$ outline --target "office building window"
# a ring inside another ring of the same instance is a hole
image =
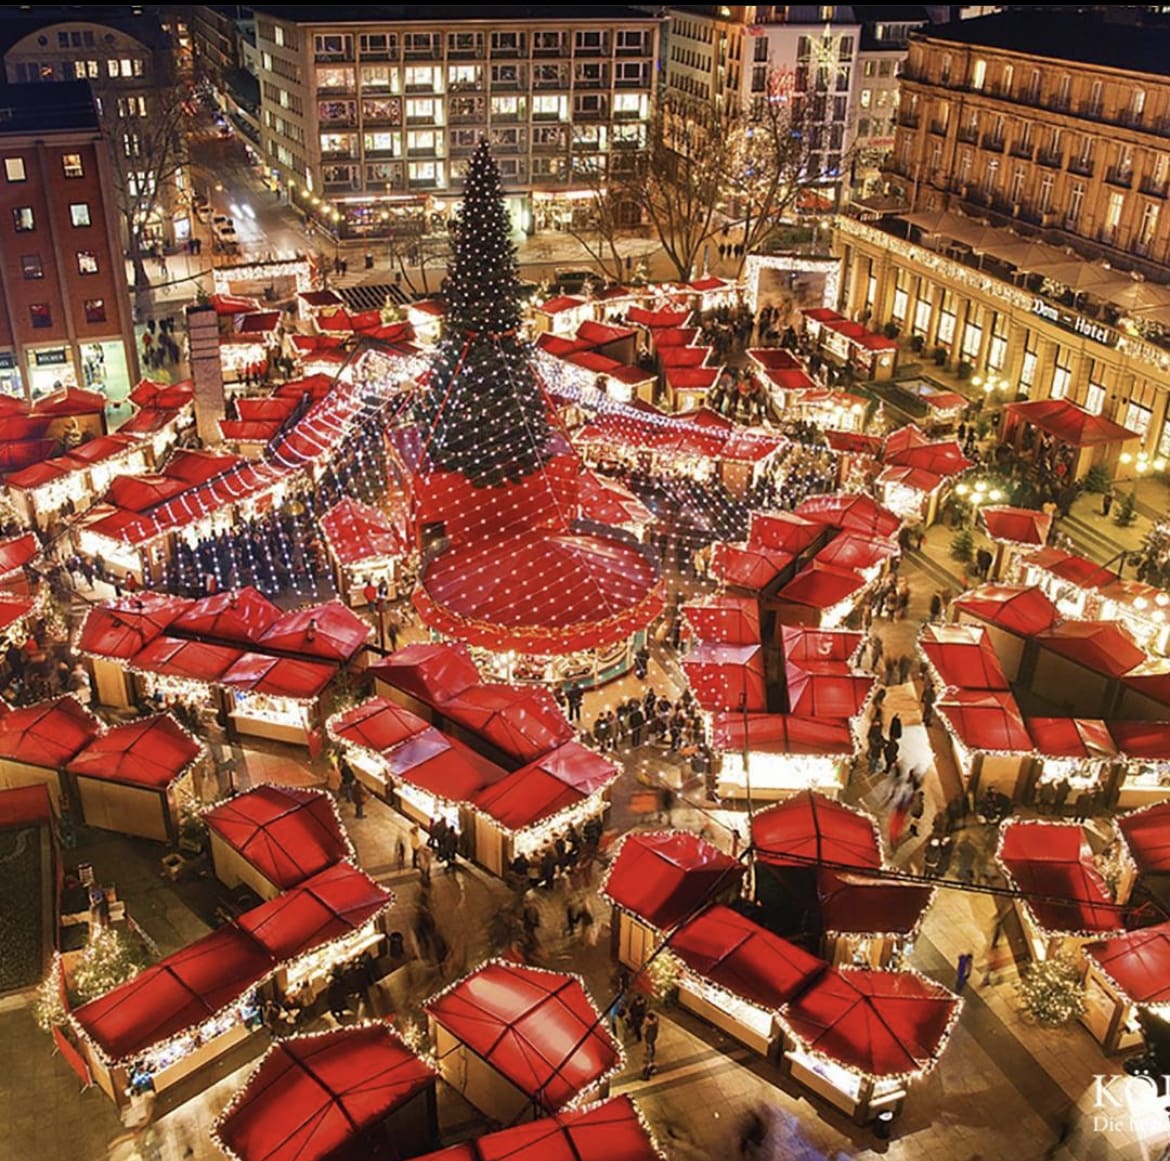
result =
[[[104,299],[97,298],[84,300],[84,311],[86,322],[90,324],[96,324],[105,323],[107,319],[106,309]]]
[[[62,156],[62,165],[63,173],[66,178],[80,178],[84,176],[84,169],[81,155],[76,153],[69,153]]]
[[[26,181],[27,177],[25,165],[23,158],[17,157],[4,158],[5,175],[6,179],[9,183],[17,183]]]
[[[88,227],[92,224],[89,204],[84,202],[79,203],[71,203],[69,208],[71,223],[74,227]]]
[[[30,322],[33,329],[41,329],[52,328],[52,316],[49,304],[45,303],[29,305]]]
[[[85,250],[76,252],[76,257],[78,273],[82,275],[93,275],[99,273],[98,258],[96,252],[89,250]]]
[[[31,207],[13,207],[12,212],[15,232],[30,232],[35,230],[35,218]]]
[[[21,263],[22,277],[26,280],[34,280],[44,278],[43,262],[39,254],[32,255],[25,255],[21,257]]]

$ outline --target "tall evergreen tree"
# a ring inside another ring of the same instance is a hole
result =
[[[476,487],[497,486],[520,480],[539,470],[549,458],[551,435],[545,403],[527,348],[519,333],[521,319],[517,262],[498,169],[484,140],[472,157],[466,180],[464,200],[456,222],[453,243],[454,256],[444,288],[447,307],[445,333],[433,362],[428,387],[419,407],[427,433],[429,459],[436,468],[462,473]]]

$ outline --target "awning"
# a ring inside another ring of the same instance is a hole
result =
[[[754,644],[761,641],[761,633],[757,600],[750,598],[725,594],[720,596],[711,597],[701,603],[682,605],[682,612],[695,637],[699,639],[736,645]]]
[[[1007,404],[1006,410],[1008,414],[1047,432],[1066,445],[1077,448],[1088,447],[1140,439],[1138,434],[1102,416],[1090,412],[1066,399],[1042,399]]]
[[[790,661],[785,667],[788,708],[792,714],[808,717],[831,719],[853,719],[860,715],[875,684],[873,677],[854,673],[842,662],[811,662],[802,664]]]
[[[1044,547],[1022,559],[1022,563],[1044,571],[1059,579],[1084,589],[1098,589],[1111,585],[1118,580],[1117,574],[1086,558],[1072,554],[1056,547]]]
[[[371,676],[429,705],[437,706],[480,682],[479,673],[465,646],[445,643],[407,645],[369,669]]]
[[[357,746],[369,752],[381,754],[402,742],[430,728],[426,720],[385,698],[375,697],[331,718],[329,722],[330,733],[339,741]]]
[[[1125,721],[1111,720],[1108,724],[1110,733],[1117,748],[1126,759],[1141,761],[1170,762],[1170,721]]]
[[[953,689],[937,703],[937,709],[960,743],[968,750],[1022,754],[1032,752],[1032,743],[1019,708],[1013,695],[1007,690]]]
[[[1038,586],[987,584],[978,587],[957,597],[952,603],[952,609],[1019,636],[1030,637],[1051,627],[1061,618],[1055,605]]]
[[[988,535],[993,539],[1023,545],[1042,546],[1046,544],[1050,533],[1053,518],[1050,514],[1031,509],[1008,506],[991,506],[981,509],[981,516]]]
[[[765,710],[767,703],[763,650],[760,645],[731,645],[719,642],[701,641],[683,658],[682,664],[688,683],[700,706],[708,710],[728,710],[737,709],[755,712]]]
[[[204,747],[181,727],[170,714],[158,714],[112,727],[91,742],[70,761],[66,768],[72,774],[128,785],[162,790],[180,777],[204,752]]]
[[[849,663],[859,650],[864,639],[864,634],[851,630],[826,629],[785,625],[780,628],[782,651],[786,661],[807,666],[812,663],[825,662]]]
[[[749,545],[763,547],[797,555],[809,547],[825,534],[823,524],[788,512],[758,512],[751,513],[748,540]]]
[[[934,887],[927,884],[902,882],[853,873],[844,873],[822,868],[818,873],[818,896],[820,901],[822,930],[836,934],[908,936],[915,932],[934,894]]]
[[[65,695],[54,699],[0,713],[0,758],[36,766],[55,769],[65,765],[101,733],[101,723],[73,696]]]
[[[943,625],[929,624],[923,628],[918,640],[919,647],[935,671],[943,687],[951,686],[962,689],[1005,690],[1010,688],[989,635],[984,628],[965,624]]]
[[[1085,945],[1084,954],[1097,964],[1126,1000],[1141,1007],[1170,1005],[1170,923],[1163,923],[1127,933],[1111,940]]]
[[[1080,718],[1058,717],[1029,717],[1025,722],[1037,753],[1045,757],[1084,759],[1116,759],[1117,752],[1105,721]]]
[[[312,657],[341,664],[349,663],[364,646],[372,631],[369,624],[346,606],[336,601],[306,607],[283,615],[263,632],[257,644],[259,649],[270,652]]]
[[[1117,823],[1131,855],[1139,871],[1160,874],[1170,872],[1170,801],[1164,801],[1119,817]]]
[[[847,720],[817,719],[788,714],[745,714],[733,711],[714,714],[712,721],[713,748],[718,752],[738,752],[786,754],[837,759],[852,757],[855,750],[855,742]]]
[[[760,861],[779,867],[814,867],[822,864],[850,868],[875,869],[882,866],[881,846],[872,816],[806,790],[758,813],[751,820],[752,843]]]

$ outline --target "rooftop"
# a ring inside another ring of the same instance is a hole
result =
[[[157,11],[147,7],[124,5],[0,5],[0,51],[5,53],[20,40],[39,28],[48,28],[61,24],[75,24],[104,25],[137,39],[142,45],[163,51],[170,47],[170,37],[163,27]]]
[[[92,92],[86,80],[49,84],[18,84],[0,85],[0,135],[16,135],[32,133],[87,131],[96,133],[100,131],[98,116]]]
[[[592,5],[568,12],[562,4],[511,6],[442,5],[343,5],[318,8],[304,5],[253,6],[253,13],[267,15],[286,22],[304,25],[374,24],[413,22],[438,23],[468,21],[498,23],[504,21],[558,21],[564,23],[576,23],[588,21],[645,21],[658,19],[650,12],[635,6],[615,5]]]

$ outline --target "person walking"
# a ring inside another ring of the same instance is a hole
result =
[[[890,721],[888,731],[888,736],[891,740],[900,741],[903,733],[903,724],[899,713],[894,713]]]
[[[647,1015],[647,1002],[645,996],[640,993],[633,997],[627,1009],[626,1023],[635,1040],[641,1042],[643,1038],[643,1025]]]
[[[351,800],[355,809],[355,816],[358,820],[364,818],[364,807],[368,796],[368,792],[363,783],[355,779],[351,788]]]
[[[1108,516],[1114,501],[1115,495],[1114,489],[1111,487],[1102,494],[1101,509],[1101,514],[1106,517]]]
[[[646,1015],[643,1027],[643,1038],[645,1046],[645,1061],[643,1069],[643,1080],[649,1080],[655,1069],[656,1047],[659,1031],[659,1019],[656,1013],[650,1012]]]
[[[922,711],[922,723],[924,727],[928,727],[932,724],[936,694],[933,683],[928,680],[923,690],[921,699]]]
[[[969,980],[973,969],[973,953],[965,952],[960,955],[957,962],[955,992],[961,994]]]

